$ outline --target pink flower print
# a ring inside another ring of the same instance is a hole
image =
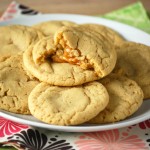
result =
[[[139,127],[142,129],[150,128],[150,120],[146,120],[146,121],[139,123]]]
[[[17,11],[17,3],[13,1],[8,7],[7,10],[8,13],[16,13]]]
[[[13,122],[2,117],[0,117],[0,137],[4,137],[6,135],[13,135],[11,134],[16,133],[22,130],[22,129],[26,129],[30,127],[29,126],[21,124],[14,122]]]
[[[8,7],[1,17],[0,16],[0,21],[3,21],[8,20],[14,18],[14,15],[17,14],[18,8],[17,7],[18,5],[14,0]]]
[[[125,137],[121,137],[119,133],[119,130],[115,129],[116,130],[102,131],[103,132],[88,133],[82,134],[84,135],[79,137],[81,138],[77,141],[75,143],[79,149],[80,150],[129,150],[127,149],[134,150],[148,150],[148,147],[147,147],[145,142],[138,137],[137,135],[133,135]]]

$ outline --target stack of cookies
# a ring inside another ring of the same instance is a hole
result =
[[[115,31],[105,26],[94,24],[78,24],[67,21],[51,21],[38,24],[31,27],[15,25],[0,27],[0,43],[1,47],[0,52],[0,108],[10,112],[24,114],[31,114],[36,118],[46,123],[58,125],[77,125],[85,123],[98,124],[107,123],[111,123],[125,119],[137,111],[140,107],[144,99],[150,98],[150,47],[140,44],[126,41]]]

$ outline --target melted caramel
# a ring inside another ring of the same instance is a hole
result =
[[[77,55],[80,56],[80,51],[78,50],[74,50],[68,47],[66,47],[63,51],[63,53],[59,55],[59,54],[56,53],[56,54],[52,56],[53,61],[56,62],[62,63],[67,62],[73,64],[79,65],[80,63],[79,57],[77,57]]]
[[[63,49],[65,50],[62,50],[58,49],[55,55],[52,56],[52,60],[55,62],[62,63],[68,63],[81,66],[84,69],[91,69],[94,67],[89,63],[88,62],[88,61],[85,56],[81,56],[81,52],[79,50],[70,48],[70,47],[67,46]]]

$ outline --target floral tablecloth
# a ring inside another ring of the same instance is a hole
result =
[[[26,125],[14,122],[0,116],[0,150],[12,150],[16,148],[18,149],[41,150],[150,150],[150,119],[135,125],[123,128],[105,131],[94,132],[86,133],[71,133],[54,131],[38,128],[33,127]],[[134,26],[143,30],[150,33],[150,21],[142,4],[139,2],[134,4],[99,17],[102,17],[118,21]],[[20,4],[14,1],[9,6],[2,16],[1,15],[0,21],[3,21],[19,17],[23,15],[37,15],[41,13],[30,8]]]

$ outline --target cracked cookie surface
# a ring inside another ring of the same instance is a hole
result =
[[[101,34],[107,38],[111,38],[109,39],[117,46],[124,42],[125,40],[119,33],[108,27],[103,25],[97,24],[81,24],[81,27],[84,27],[85,29],[89,29],[89,30],[97,32]]]
[[[110,73],[114,67],[116,62],[116,52],[114,48],[112,43],[103,36],[95,32],[93,33],[83,30],[78,26],[74,27],[64,27],[57,31],[54,37],[54,42],[52,35],[39,41],[37,44],[25,51],[24,56],[24,64],[28,71],[40,80],[48,83],[54,85],[65,86],[69,86],[80,85],[84,83],[96,80],[102,78]]]
[[[9,26],[1,26],[0,29],[0,56],[8,56],[15,55],[21,52],[26,50],[27,49],[29,45],[33,44],[43,37],[45,36],[39,31],[30,27],[21,25],[11,25]]]
[[[48,21],[33,25],[33,28],[35,28],[39,30],[46,36],[54,35],[57,30],[64,26],[72,26],[76,25],[76,23],[69,21],[64,21],[66,20],[62,21]]]
[[[61,125],[74,125],[81,124],[89,120],[94,117],[101,111],[105,108],[108,103],[109,99],[109,97],[107,91],[103,85],[98,82],[93,82],[84,84],[80,86],[72,87],[62,87],[52,86],[42,82],[33,89],[29,96],[28,101],[30,111],[33,116],[42,121],[50,124]]]
[[[90,120],[89,123],[97,123],[95,124],[104,123],[110,123],[122,120],[128,117],[137,111],[140,107],[143,101],[143,92],[136,82],[126,77],[113,75],[112,74],[98,81],[101,83],[102,83],[107,90],[109,95],[109,102],[105,109],[99,113],[96,117]]]
[[[142,89],[144,93],[144,99],[150,98],[150,47],[142,44],[130,42],[126,42],[116,49],[117,50],[117,54],[118,56],[116,66],[114,70],[114,72],[119,72],[137,82],[138,84]]]
[[[64,54],[61,60],[67,61],[67,62],[71,63],[70,58],[72,59],[73,63],[79,65],[81,68],[86,69],[90,69],[95,71],[97,75],[101,78],[109,74],[113,69],[115,65],[117,57],[116,54],[116,50],[115,52],[114,46],[110,40],[99,33],[84,29],[79,26],[75,26],[73,27],[64,27],[57,31],[54,36],[54,41],[55,45],[61,45],[64,51]],[[72,51],[74,51],[74,50],[79,53],[76,57]]]
[[[2,109],[10,112],[24,114],[30,114],[30,112],[28,108],[28,96],[31,91],[39,82],[33,78],[29,77],[23,69],[23,66],[22,55],[18,55],[14,56],[6,57],[0,60],[0,109]]]
[[[49,58],[49,55],[51,55],[54,53],[56,53],[55,45],[53,43],[53,39],[52,37],[48,37],[41,40],[33,47],[32,46],[24,52],[23,59],[25,67],[30,73],[41,81],[46,82],[52,85],[65,86],[69,86],[80,85],[87,82],[93,81],[99,79],[99,78],[95,72],[91,70],[86,70],[79,67],[79,66],[67,63],[60,63],[52,61],[53,60]]]

